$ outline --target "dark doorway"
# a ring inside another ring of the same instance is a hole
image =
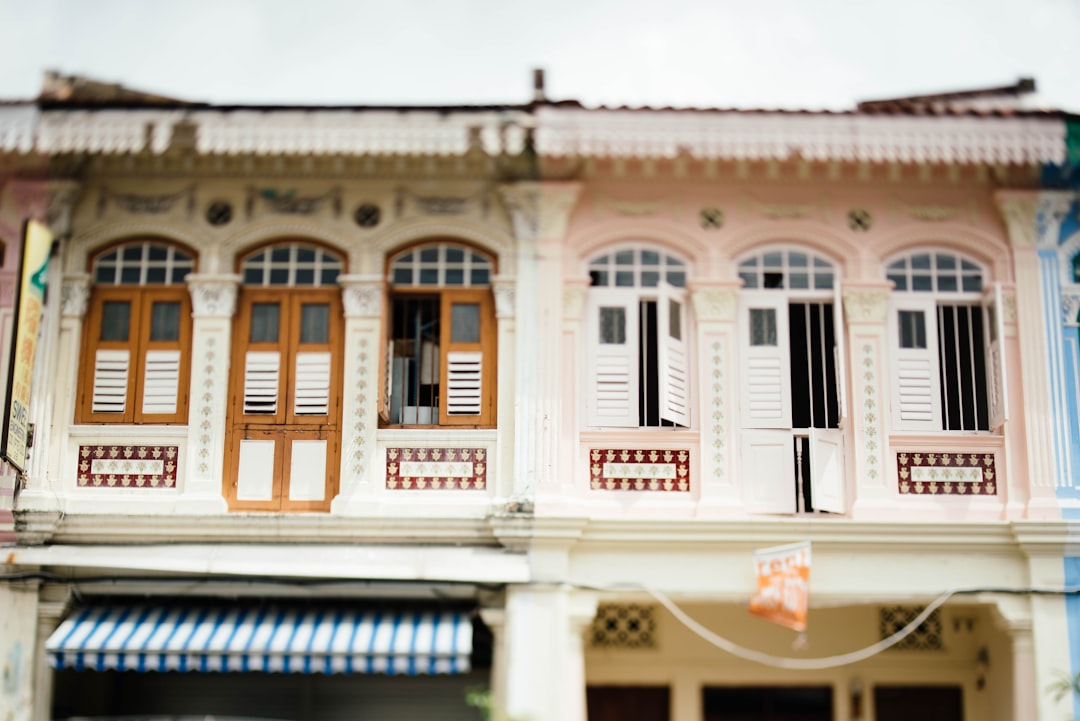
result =
[[[963,698],[962,689],[957,686],[878,686],[873,690],[876,721],[907,721],[911,719],[922,721],[963,721]]]
[[[703,692],[703,721],[833,721],[833,693],[831,687],[755,687],[706,687]]]
[[[670,721],[670,689],[666,686],[587,686],[587,718],[591,721]]]

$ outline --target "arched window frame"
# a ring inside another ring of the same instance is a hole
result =
[[[688,261],[667,249],[648,243],[626,243],[603,249],[586,262],[591,284],[587,296],[585,334],[586,374],[586,422],[589,427],[690,428],[692,419],[690,319],[685,288],[690,268]]]
[[[102,248],[88,260],[93,285],[83,335],[80,387],[76,408],[76,423],[141,424],[182,424],[188,421],[191,332],[191,299],[184,279],[196,269],[197,257],[193,251],[163,238],[128,239]]]
[[[386,329],[385,381],[381,392],[380,417],[385,425],[395,427],[494,427],[496,422],[496,322],[491,283],[496,271],[496,260],[488,253],[462,241],[439,239],[414,244],[389,255],[386,266],[388,295]]]
[[[894,283],[889,320],[889,331],[892,362],[892,422],[895,430],[916,432],[923,431],[988,432],[1002,426],[1008,416],[1001,285],[987,282],[990,274],[986,265],[966,254],[944,247],[927,247],[908,250],[885,260],[885,277]]]
[[[248,250],[237,258],[237,270],[242,279],[234,325],[226,493],[231,510],[294,511],[326,511],[337,489],[340,447],[344,323],[338,277],[347,271],[344,254],[321,244],[301,239],[284,239]]]

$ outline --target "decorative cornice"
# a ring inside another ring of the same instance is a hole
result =
[[[61,291],[61,315],[66,318],[82,319],[86,314],[90,292],[91,275],[86,274],[64,276],[62,280]]]
[[[500,186],[498,190],[500,197],[510,213],[513,223],[516,236],[521,239],[563,238],[565,234],[570,215],[581,192],[581,184],[570,182],[523,182]]]
[[[696,318],[700,322],[710,321],[715,322],[734,322],[736,318],[737,304],[739,288],[737,283],[718,285],[691,285],[690,292]]]
[[[236,302],[241,276],[229,274],[216,275],[204,274],[188,275],[187,281],[192,299],[192,313],[194,318],[230,318],[235,314]]]
[[[995,194],[995,201],[1007,227],[1009,243],[1015,246],[1035,246],[1038,240],[1037,224],[1038,194],[1033,192],[1017,191],[1000,191]]]
[[[891,289],[890,285],[875,285],[866,287],[851,287],[845,286],[842,291],[845,320],[850,324],[882,324],[886,321]]]
[[[337,280],[342,289],[342,300],[346,317],[351,318],[371,317],[376,318],[381,317],[384,288],[384,278],[379,275],[341,275]]]

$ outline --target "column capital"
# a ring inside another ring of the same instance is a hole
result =
[[[1080,201],[1080,194],[1073,191],[1042,191],[1039,195],[1037,214],[1038,240],[1039,244],[1046,247],[1057,247],[1063,240],[1060,236],[1062,222],[1066,219]]]
[[[880,325],[886,321],[889,302],[892,291],[892,284],[887,282],[846,284],[842,288],[842,296],[845,318],[849,324]]]
[[[1077,319],[1080,314],[1080,286],[1063,286],[1061,290],[1063,321],[1066,326],[1071,327],[1075,327],[1080,326],[1080,320]]]
[[[994,194],[994,200],[1004,220],[1008,233],[1008,240],[1012,246],[1035,246],[1038,241],[1038,229],[1037,220],[1039,201],[1039,191],[1010,191],[999,191]]]
[[[583,315],[585,302],[587,298],[590,282],[588,278],[564,279],[563,288],[563,318],[567,321],[580,321]]]
[[[339,276],[338,282],[342,289],[342,299],[345,317],[352,318],[370,317],[377,318],[382,316],[382,301],[384,290],[384,277],[379,274],[354,274]]]
[[[492,278],[492,289],[495,301],[496,317],[501,318],[514,318],[516,309],[516,296],[517,282],[515,277],[497,275]]]
[[[734,322],[736,318],[738,295],[741,286],[740,282],[690,282],[689,289],[697,321],[728,322]]]
[[[61,283],[61,315],[65,318],[82,319],[86,314],[91,287],[91,276],[87,274],[70,274],[63,277]]]
[[[232,274],[192,274],[187,276],[187,282],[192,299],[193,318],[231,318],[236,311],[236,300],[241,276]]]
[[[499,196],[510,213],[517,239],[560,238],[564,236],[570,215],[577,202],[582,186],[580,182],[539,182],[528,181],[501,185],[498,189]]]

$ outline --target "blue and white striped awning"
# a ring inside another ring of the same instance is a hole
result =
[[[56,668],[95,670],[319,673],[447,674],[468,672],[472,641],[472,627],[468,614],[453,612],[409,612],[354,610],[342,607],[309,608],[261,606],[251,607],[100,605],[81,608],[64,621],[46,642],[51,664]]]

